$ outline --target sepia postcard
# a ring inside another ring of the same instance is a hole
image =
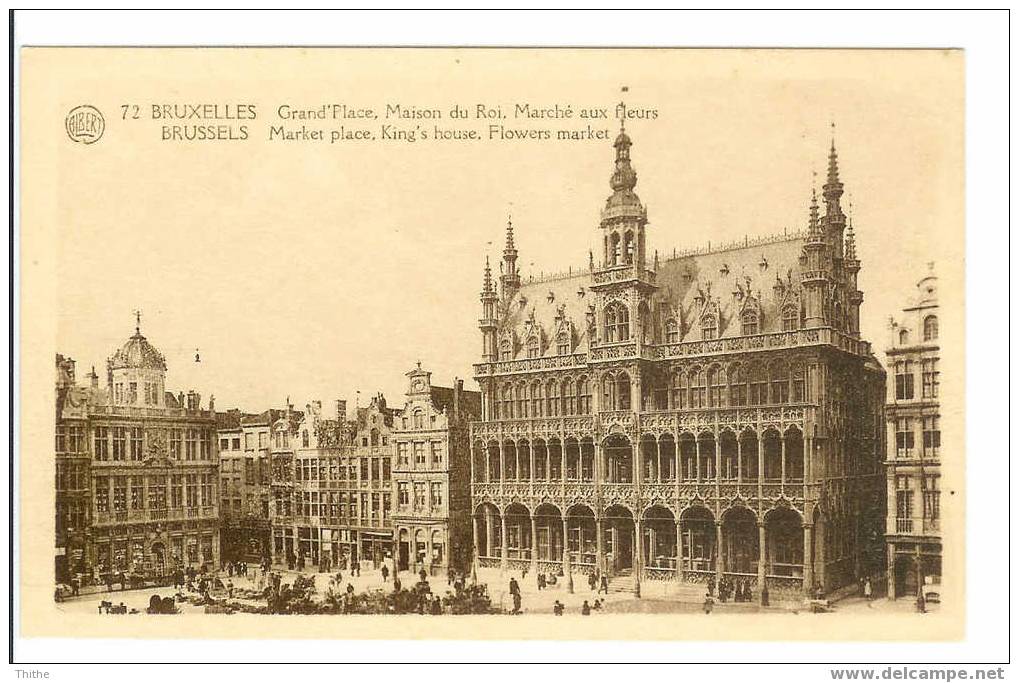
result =
[[[20,279],[19,625],[24,635],[100,638],[336,638],[706,640],[958,640],[965,634],[963,55],[961,50],[322,48],[25,48],[20,52]]]

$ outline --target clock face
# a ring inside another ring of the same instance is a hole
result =
[[[415,380],[412,386],[413,390],[418,391],[420,391],[424,389],[424,382],[421,380]]]

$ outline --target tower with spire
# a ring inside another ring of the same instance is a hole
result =
[[[823,325],[825,320],[825,299],[829,274],[828,260],[829,246],[821,226],[816,188],[812,188],[808,214],[807,236],[800,259],[801,263],[801,282],[803,293],[802,300],[804,320],[806,327],[818,327]]]
[[[834,122],[832,128],[832,136],[828,160],[828,164],[826,181],[822,189],[826,212],[824,220],[826,236],[832,248],[832,257],[836,263],[840,262],[843,256],[843,243],[846,218],[840,206],[840,199],[843,193],[843,185],[839,180],[838,157],[834,137]]]
[[[647,211],[634,191],[637,180],[637,175],[631,164],[630,153],[632,142],[625,130],[625,119],[613,144],[615,151],[615,166],[610,179],[610,186],[613,192],[608,198],[602,211],[600,224],[604,247],[602,264],[606,268],[625,266],[635,267],[638,271],[644,269],[646,252],[645,241],[645,229],[647,222]]]
[[[504,302],[509,300],[519,290],[521,281],[517,264],[518,251],[515,247],[513,230],[512,217],[507,219],[506,240],[501,266],[500,285],[502,298]]]

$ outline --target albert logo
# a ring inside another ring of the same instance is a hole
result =
[[[105,130],[105,121],[100,111],[91,105],[80,105],[72,109],[65,118],[65,128],[69,137],[72,141],[84,144],[93,144],[101,138]]]

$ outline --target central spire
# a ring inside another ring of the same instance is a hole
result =
[[[610,180],[610,186],[616,192],[632,192],[637,182],[637,175],[630,163],[630,149],[632,145],[632,141],[625,131],[625,118],[621,123],[620,131],[613,145],[616,149],[615,168]]]

